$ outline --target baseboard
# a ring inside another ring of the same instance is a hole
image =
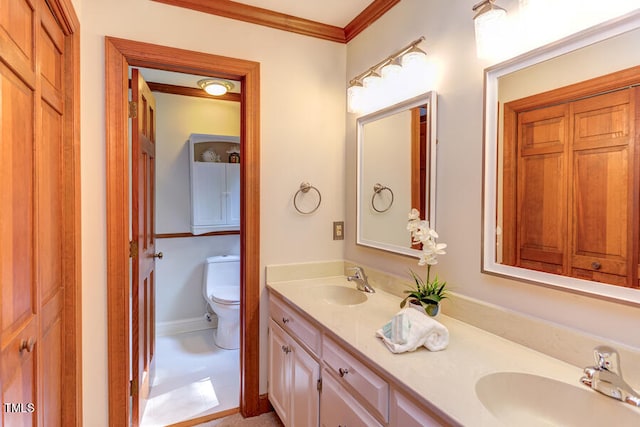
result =
[[[206,320],[204,316],[198,317],[165,322],[156,322],[156,336],[165,336],[194,331],[208,329],[217,327],[217,319],[214,315],[211,321]]]

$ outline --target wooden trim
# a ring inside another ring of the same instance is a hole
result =
[[[594,78],[581,82],[530,96],[517,100],[512,101],[507,104],[511,110],[518,112],[565,102],[576,100],[583,97],[595,95],[633,85],[640,84],[640,66],[637,66]]]
[[[187,87],[161,83],[147,82],[148,85],[152,92],[157,92],[185,96],[204,98],[215,100],[241,102],[241,95],[238,93],[229,93],[219,96],[213,96],[198,88]]]
[[[239,408],[234,408],[222,411],[212,414],[199,417],[189,420],[171,424],[165,427],[190,427],[199,425],[206,422],[215,420],[223,418],[239,413]]]
[[[52,12],[60,24],[65,35],[65,66],[66,72],[64,78],[65,96],[63,125],[66,133],[63,151],[63,219],[63,280],[64,286],[63,315],[63,345],[64,351],[62,371],[63,376],[61,422],[65,426],[81,426],[83,417],[82,360],[82,297],[81,208],[80,103],[80,23],[71,0],[47,0]]]
[[[399,0],[375,0],[366,8],[344,28],[345,42],[349,42],[368,27],[376,21],[395,5],[401,1]]]
[[[270,402],[268,398],[268,394],[263,394],[259,396],[259,413],[261,414],[273,411],[274,409]]]
[[[216,236],[225,235],[231,235],[240,234],[239,230],[234,231],[221,231],[211,232],[195,235],[192,233],[166,233],[156,234],[155,237],[156,239],[179,238],[202,237]]]
[[[345,43],[344,30],[339,27],[325,24],[310,20],[228,0],[152,0],[157,2],[185,8],[224,17],[282,30],[341,43]]]
[[[106,84],[107,213],[107,270],[109,393],[109,426],[127,426],[129,418],[128,392],[129,352],[128,346],[129,326],[129,268],[128,249],[129,227],[128,213],[129,209],[128,190],[127,102],[128,66],[146,67],[192,74],[221,75],[243,82],[241,113],[241,147],[243,159],[241,166],[242,185],[241,190],[241,290],[243,301],[241,308],[241,397],[240,406],[243,417],[259,414],[259,293],[260,287],[259,170],[259,91],[260,63],[110,37],[105,37]]]
[[[228,0],[152,0],[157,2],[185,8],[277,29],[345,44],[354,38],[383,15],[401,0],[375,0],[356,17],[343,28],[273,11]]]

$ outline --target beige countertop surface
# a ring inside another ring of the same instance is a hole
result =
[[[539,375],[582,388],[588,393],[598,394],[580,384],[579,379],[583,376],[582,368],[574,366],[442,314],[436,319],[448,328],[450,336],[449,346],[444,351],[432,352],[423,347],[411,353],[392,354],[380,339],[375,337],[375,331],[392,318],[399,310],[399,297],[380,290],[373,294],[366,294],[367,301],[356,305],[348,306],[331,303],[320,297],[319,288],[328,285],[354,287],[344,276],[328,277],[267,283],[269,289],[305,313],[319,324],[349,345],[366,360],[419,396],[430,406],[456,423],[467,426],[491,426],[502,425],[482,403],[476,394],[476,382],[485,375],[498,372],[515,372]],[[625,405],[604,396],[597,396],[602,398],[605,405]]]

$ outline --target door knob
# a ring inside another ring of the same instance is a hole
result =
[[[163,257],[163,252],[158,252],[153,255],[154,258],[157,258],[162,259]]]

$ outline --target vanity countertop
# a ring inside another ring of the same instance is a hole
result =
[[[485,375],[496,372],[518,372],[538,375],[581,387],[582,369],[442,314],[436,319],[448,328],[450,335],[449,346],[443,351],[433,353],[422,347],[412,353],[392,354],[381,340],[375,337],[375,331],[392,318],[399,309],[400,298],[378,289],[372,294],[366,294],[368,300],[361,304],[349,306],[328,303],[317,297],[312,288],[327,285],[354,287],[343,275],[318,278],[267,283],[270,291],[283,298],[349,345],[364,358],[420,396],[433,408],[438,408],[441,413],[456,423],[471,426],[495,426],[501,423],[483,406],[475,392],[476,382]]]

